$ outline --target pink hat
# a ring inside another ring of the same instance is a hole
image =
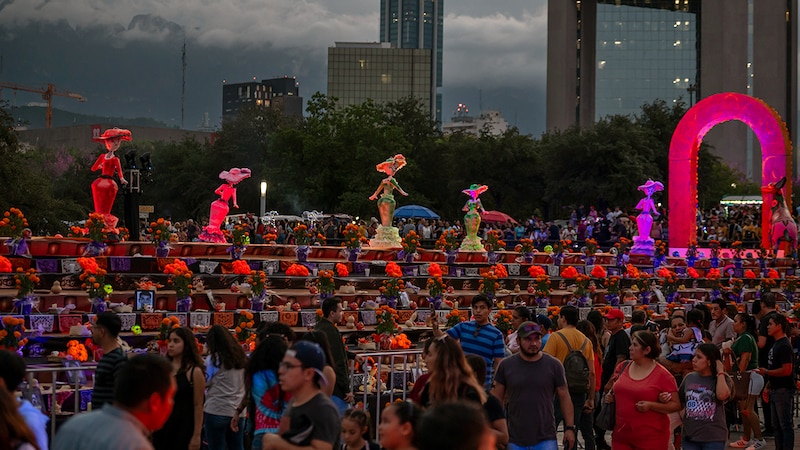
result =
[[[251,170],[247,168],[233,168],[228,171],[223,171],[219,173],[219,178],[227,181],[233,183],[238,183],[243,180],[251,176]]]
[[[94,136],[93,141],[97,142],[101,142],[107,140],[114,139],[118,139],[126,141],[132,141],[131,133],[129,130],[117,128],[116,127],[105,130],[101,136],[95,137]]]

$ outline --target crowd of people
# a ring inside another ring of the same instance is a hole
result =
[[[568,218],[554,221],[546,220],[533,215],[528,218],[503,223],[481,222],[480,236],[485,239],[489,230],[498,230],[510,249],[522,239],[532,239],[539,250],[559,240],[571,240],[577,245],[588,239],[594,239],[602,248],[607,249],[622,238],[630,239],[638,233],[636,217],[637,210],[624,211],[619,208],[598,210],[591,206],[587,209],[582,206],[572,210]],[[745,247],[758,248],[761,236],[761,205],[747,205],[726,207],[718,206],[697,211],[697,241],[701,244],[715,239],[723,244],[741,240]],[[298,221],[280,220],[271,223],[252,214],[246,214],[234,220],[229,220],[222,226],[230,231],[236,224],[241,226],[249,233],[251,243],[295,244],[294,229]],[[465,237],[465,229],[461,220],[452,221],[441,219],[395,219],[395,225],[403,237],[410,231],[415,231],[419,237],[423,248],[433,248],[435,240],[445,231],[453,231],[459,239]],[[314,235],[324,236],[327,245],[339,245],[344,239],[344,228],[353,220],[331,217],[309,224]],[[196,224],[193,220],[171,223],[170,228],[176,240],[187,242],[198,240],[204,224]],[[667,240],[669,228],[666,209],[660,208],[649,235],[654,239]],[[375,217],[369,220],[359,219],[355,221],[366,238],[375,237],[379,223]],[[142,226],[142,240],[148,240],[146,226]]]
[[[248,357],[227,329],[215,324],[201,346],[189,328],[174,328],[169,335],[166,357],[146,354],[127,359],[116,344],[121,322],[113,312],[100,313],[91,333],[103,352],[95,378],[92,412],[81,414],[62,424],[53,441],[53,449],[269,449],[426,450],[557,449],[559,428],[564,449],[575,449],[580,437],[584,449],[638,449],[642,450],[748,448],[794,449],[793,401],[796,389],[795,347],[790,340],[800,334],[777,308],[774,295],[766,294],[754,303],[753,314],[730,309],[722,300],[674,311],[663,331],[639,309],[628,319],[620,309],[593,310],[581,321],[578,307],[561,307],[555,326],[546,315],[535,316],[527,306],[512,309],[512,333],[507,337],[490,323],[491,299],[481,294],[472,299],[473,319],[441,331],[435,314],[431,319],[432,335],[422,346],[427,373],[417,380],[407,399],[382,409],[376,444],[369,412],[353,408],[349,361],[364,362],[358,354],[348,352],[335,325],[342,319],[342,300],[334,296],[322,303],[323,316],[312,331],[297,339],[290,327],[276,322],[259,326],[255,350]],[[25,363],[15,352],[0,352],[0,449],[48,449],[47,416],[12,394],[25,377]],[[730,435],[733,423],[742,423],[742,435]]]

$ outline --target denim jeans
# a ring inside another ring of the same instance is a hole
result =
[[[696,442],[683,438],[681,444],[683,450],[725,450],[727,442],[726,441],[718,442]]]
[[[558,444],[556,440],[548,440],[546,441],[542,441],[535,445],[529,446],[522,446],[511,443],[508,443],[507,450],[558,450]]]
[[[771,416],[774,432],[775,450],[790,450],[794,449],[793,411],[794,389],[780,388],[782,389],[771,389],[769,392],[769,403],[771,410]]]
[[[243,450],[243,434],[245,422],[244,417],[239,420],[238,433],[231,430],[230,425],[232,417],[212,414],[204,413],[204,420],[203,431],[209,450]]]
[[[340,419],[343,416],[345,411],[351,407],[351,405],[346,402],[341,398],[335,395],[334,394],[331,398],[331,399],[337,408],[339,415]]]
[[[581,415],[583,410],[583,406],[586,400],[586,394],[574,394],[570,393],[570,398],[573,405],[573,425],[578,426],[580,422]],[[556,427],[558,427],[561,422],[564,418],[561,409],[558,395],[554,395],[554,411]]]

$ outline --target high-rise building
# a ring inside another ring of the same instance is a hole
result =
[[[439,90],[442,86],[443,17],[443,0],[380,0],[380,42],[388,42],[401,49],[431,49],[431,71],[430,76],[432,80],[430,97],[436,100],[431,104],[432,110],[432,115],[440,124],[442,117],[442,98]]]
[[[395,48],[389,43],[357,43],[337,42],[335,47],[328,48],[328,83],[327,92],[329,96],[338,98],[339,104],[344,106],[360,104],[369,99],[377,103],[384,103],[412,96],[422,102],[424,108],[430,110],[433,103],[431,95],[431,50],[411,48],[407,49]]]
[[[304,100],[299,95],[299,88],[296,78],[285,76],[280,78],[266,79],[259,82],[255,81],[243,83],[223,84],[223,122],[234,118],[242,108],[250,106],[272,107],[281,109],[284,115],[301,118],[303,110],[302,105]]]
[[[762,99],[779,113],[786,123],[793,142],[797,135],[797,6],[795,1],[774,0],[609,0],[548,0],[547,130],[565,129],[571,126],[589,127],[598,119],[610,114],[639,114],[642,104],[662,100],[670,104],[681,99],[690,106],[703,98],[722,92],[740,92]],[[760,181],[760,159],[758,142],[744,124],[736,122],[714,127],[704,138],[728,164],[755,181]],[[796,153],[793,163],[796,176],[798,161]]]

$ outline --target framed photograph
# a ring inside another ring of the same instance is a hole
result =
[[[77,381],[79,385],[85,385],[87,380],[84,370],[70,370],[66,372],[67,380],[70,385],[74,385]],[[80,361],[74,360],[64,360],[63,363],[65,368],[75,368],[77,369],[81,367]]]
[[[144,311],[146,306],[149,305],[152,311],[154,307],[154,292],[150,290],[135,290],[135,311]]]

